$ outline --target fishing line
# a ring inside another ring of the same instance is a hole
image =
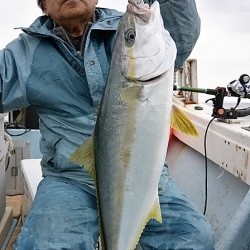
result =
[[[7,162],[5,168],[5,173],[8,169],[10,164],[10,157],[8,155],[7,160]]]
[[[16,123],[5,123],[4,126],[4,131],[9,135],[15,137],[21,136],[29,132],[30,131],[32,130],[28,128],[26,128],[26,127]],[[8,131],[12,129],[24,129],[24,131],[20,133],[16,134],[12,134]]]
[[[214,121],[215,117],[213,117],[208,124],[205,132],[204,139],[204,147],[205,163],[205,195],[204,208],[203,215],[207,214],[206,213],[207,205],[208,187],[208,166],[207,149],[206,143],[207,141],[207,135],[209,127],[213,121]]]

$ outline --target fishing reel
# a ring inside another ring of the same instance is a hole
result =
[[[227,88],[223,87],[218,87],[214,89],[206,89],[187,87],[180,86],[174,85],[173,91],[174,90],[188,91],[192,92],[203,93],[211,95],[214,95],[214,97],[207,100],[206,102],[213,101],[213,107],[212,116],[216,118],[224,119],[236,119],[239,117],[244,117],[250,115],[250,107],[242,109],[237,109],[240,103],[242,98],[250,99],[250,77],[246,74],[242,74],[239,79],[231,81],[227,86]],[[235,106],[236,107],[226,108],[223,107],[225,97],[237,97],[237,102]]]
[[[212,116],[216,118],[225,119],[236,119],[239,117],[244,117],[250,115],[250,107],[248,108],[241,109],[237,109],[240,103],[242,98],[250,99],[250,79],[249,75],[245,74],[242,74],[239,79],[230,82],[227,86],[227,88],[223,87],[218,87],[215,89],[211,89],[207,91],[208,93],[206,94],[211,94],[215,95],[215,97],[207,100],[206,102],[211,101],[213,102],[213,109]],[[228,108],[224,108],[223,106],[224,98],[226,97],[236,97],[238,98],[235,107]]]

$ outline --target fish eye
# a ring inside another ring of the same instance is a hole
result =
[[[126,31],[125,34],[125,40],[129,43],[134,43],[136,37],[136,33],[134,29],[130,29]]]

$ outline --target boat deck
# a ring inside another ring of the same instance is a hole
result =
[[[12,196],[6,196],[6,203],[7,207],[11,207],[13,208],[13,212],[14,218],[18,220],[18,222],[13,233],[9,242],[7,246],[6,250],[12,250],[13,248],[13,244],[15,243],[19,233],[21,229],[22,224],[21,217],[21,207],[22,195],[16,195]]]

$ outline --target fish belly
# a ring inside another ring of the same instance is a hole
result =
[[[96,166],[97,192],[102,236],[105,249],[112,250],[133,250],[136,246],[147,221],[154,204],[158,199],[158,184],[164,163],[167,147],[169,131],[172,102],[173,70],[169,70],[169,74],[154,83],[143,86],[141,93],[140,99],[134,104],[124,102],[121,97],[124,83],[117,84],[116,86],[107,86],[105,96],[103,100],[103,108],[100,113],[97,129],[96,156]]]

